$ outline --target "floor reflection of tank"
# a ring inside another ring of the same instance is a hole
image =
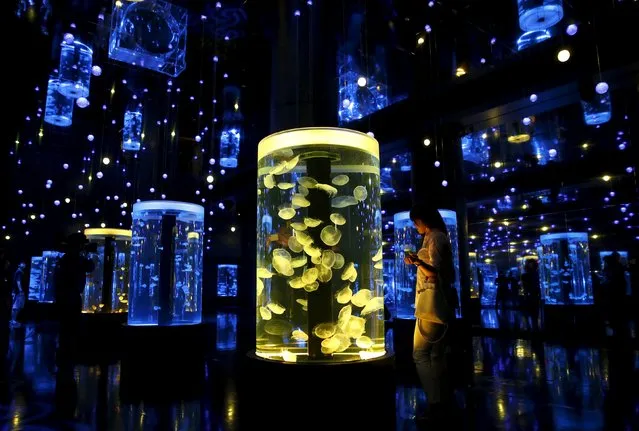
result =
[[[231,351],[236,349],[237,345],[237,313],[218,312],[216,318],[217,325],[216,330],[216,347],[217,351]]]
[[[608,374],[600,361],[600,352],[595,349],[572,349],[556,346],[545,346],[546,376],[548,383],[550,402],[553,406],[554,423],[560,428],[570,425],[574,429],[603,429],[603,417],[602,410],[605,396],[605,385],[601,376]]]
[[[31,385],[36,392],[40,394],[53,394],[55,390],[55,369],[56,337],[54,333],[42,330],[44,329],[35,325],[28,325],[25,329],[24,350],[24,364],[23,371],[26,378],[31,381]]]
[[[424,411],[426,404],[426,396],[422,388],[414,387],[398,386],[396,392],[397,429],[402,430],[413,429],[414,421],[418,416],[419,412]]]
[[[43,258],[40,256],[34,256],[31,260],[30,272],[29,287],[29,291],[28,300],[33,301],[39,301],[42,294],[42,270]]]

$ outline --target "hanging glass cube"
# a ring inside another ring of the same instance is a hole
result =
[[[590,271],[590,264],[588,234],[579,232],[545,234],[540,237],[541,248],[538,253],[540,264],[540,279],[542,291],[546,305],[581,305],[593,303],[593,295]]]
[[[186,67],[187,10],[161,0],[148,0],[141,2],[116,2],[113,10],[109,48],[109,58],[159,72],[175,77],[179,75]]]
[[[339,123],[342,124],[362,118],[386,107],[389,103],[384,62],[376,62],[373,73],[364,73],[364,69],[359,67],[352,56],[338,53],[338,113]]]
[[[461,138],[461,143],[463,156],[463,160],[469,162],[479,165],[482,165],[488,163],[490,158],[490,147],[486,140],[487,134],[483,133],[477,133],[475,134],[469,134]]]
[[[530,31],[547,29],[560,22],[563,17],[563,4],[562,0],[518,0],[519,26],[525,32]]]
[[[130,111],[126,110],[124,116],[122,149],[126,151],[139,151],[141,146],[142,123],[143,117],[141,111]]]
[[[91,75],[93,50],[85,44],[75,40],[70,43],[62,42],[61,47],[59,73],[60,84],[59,91],[65,96],[74,99],[82,97],[87,98],[89,94],[90,81]]]
[[[197,324],[201,322],[202,314],[202,262],[204,227],[204,210],[202,206],[189,203],[170,201],[147,201],[134,204],[133,209],[129,306],[128,325],[154,325],[163,326]]]
[[[606,123],[611,120],[612,108],[610,92],[601,95],[596,93],[591,101],[581,101],[584,116],[584,120],[587,125],[598,125]]]
[[[28,300],[33,301],[39,301],[41,296],[42,286],[42,268],[43,258],[40,256],[35,256],[31,258]]]
[[[217,290],[217,295],[220,297],[237,297],[238,265],[224,264],[218,265]]]
[[[72,124],[72,120],[74,103],[74,99],[68,97],[64,95],[59,91],[60,87],[60,80],[56,78],[51,78],[48,82],[44,121],[52,125],[62,127],[67,127]]]

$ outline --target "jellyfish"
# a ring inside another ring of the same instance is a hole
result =
[[[271,174],[264,176],[264,184],[266,188],[271,189],[275,187],[276,185],[275,179],[274,179],[273,175],[269,175]]]
[[[362,307],[366,306],[368,302],[372,299],[372,293],[370,289],[361,289],[351,297],[351,303],[357,307]]]
[[[302,256],[296,258],[292,260],[291,265],[294,268],[299,268],[306,265],[307,263],[307,259],[306,255],[300,255]]]
[[[304,331],[297,329],[299,330],[294,330],[292,333],[292,338],[296,340],[297,341],[306,341],[308,340],[308,336]]]
[[[262,319],[265,320],[269,320],[272,318],[272,314],[270,310],[268,308],[261,306],[259,309],[260,314]]]
[[[330,185],[326,184],[321,184],[319,183],[315,185],[315,188],[323,191],[327,193],[329,197],[333,197],[337,194],[338,190],[334,187]]]
[[[319,282],[325,283],[329,282],[332,278],[332,271],[330,267],[327,267],[323,265],[320,264],[316,266],[316,269],[318,269],[319,273],[317,278]]]
[[[296,253],[299,253],[303,251],[303,247],[295,236],[291,236],[288,240],[288,246],[290,250]]]
[[[296,277],[292,279],[287,283],[289,284],[291,288],[295,289],[299,289],[303,288],[306,284],[302,279],[301,277]]]
[[[307,284],[313,283],[318,278],[319,272],[316,268],[310,268],[305,270],[301,278],[304,283]]]
[[[265,332],[272,335],[281,336],[291,333],[292,329],[292,324],[285,320],[281,319],[272,319],[265,324],[264,328]]]
[[[336,254],[331,250],[324,250],[322,253],[321,260],[321,264],[326,267],[328,268],[332,268],[335,262],[336,258]]]
[[[346,304],[351,300],[352,296],[352,291],[349,284],[346,284],[343,288],[336,293],[335,298],[336,296],[336,301],[340,304]]]
[[[337,326],[329,321],[328,323],[321,323],[315,326],[313,330],[313,334],[317,337],[322,339],[326,339],[333,336],[336,332]]]
[[[321,344],[321,349],[322,353],[327,354],[331,354],[335,352],[340,346],[340,341],[336,338],[332,337],[330,338],[324,339]]]
[[[334,246],[338,244],[342,236],[341,232],[337,228],[333,226],[327,226],[322,229],[320,236],[321,240],[328,246]]]
[[[361,202],[365,200],[366,199],[368,194],[365,186],[358,186],[353,190],[353,194],[354,198]]]
[[[342,186],[346,185],[349,181],[349,177],[347,175],[341,174],[333,178],[331,182],[335,185],[338,186]]]
[[[336,225],[343,225],[346,223],[346,219],[341,214],[337,213],[332,213],[330,216],[330,220]]]
[[[374,264],[374,269],[381,270],[383,269],[383,265],[382,262],[378,262]]]
[[[313,282],[304,286],[304,290],[309,293],[315,291],[319,288],[319,284],[316,280],[315,282]]]
[[[298,193],[305,197],[308,196],[309,192],[308,188],[301,185],[299,185],[298,188]]]
[[[300,298],[301,299],[296,299],[296,302],[303,306],[303,307],[307,307],[308,303],[308,300]]]
[[[374,297],[366,303],[365,307],[364,307],[359,315],[364,316],[383,309],[384,307],[384,297]]]
[[[258,268],[257,269],[257,277],[265,279],[268,279],[272,278],[273,274],[267,269],[262,267]]]
[[[380,247],[377,253],[372,257],[372,261],[374,262],[378,262],[378,261],[382,260],[383,256],[383,252],[382,247]]]
[[[305,246],[309,245],[313,243],[313,239],[312,238],[308,233],[301,231],[296,231],[296,237],[300,244],[304,245]]]
[[[345,208],[349,206],[356,205],[358,204],[358,200],[355,197],[351,196],[339,196],[332,199],[331,206],[335,208]]]
[[[367,336],[361,336],[356,339],[356,345],[361,348],[363,349],[367,349],[373,346],[373,342],[371,338]]]
[[[310,177],[298,177],[297,181],[299,185],[309,189],[315,188],[315,186],[319,183],[314,178]]]
[[[292,199],[292,205],[295,207],[305,208],[310,206],[312,204],[303,195],[299,194],[295,194]]]
[[[304,248],[305,253],[312,257],[314,256],[316,257],[321,256],[321,248],[317,247],[311,243],[312,244],[305,245]]]
[[[345,334],[352,338],[358,338],[364,334],[365,330],[365,324],[366,320],[363,318],[355,316],[351,316],[348,322],[343,330]]]
[[[332,267],[334,269],[341,269],[344,265],[345,261],[343,256],[339,253],[335,253],[335,262]]]
[[[304,224],[309,227],[313,228],[318,226],[323,222],[320,220],[308,217],[305,217],[304,220]]]
[[[263,291],[265,286],[261,279],[258,276],[256,286],[256,295],[259,297]]]
[[[311,258],[311,262],[316,265],[320,265],[321,263],[321,255],[317,256],[312,256]]]
[[[292,219],[295,215],[296,214],[296,210],[294,208],[290,207],[284,207],[278,211],[278,216],[284,220],[288,220]]]
[[[285,182],[280,182],[282,183],[278,183],[277,186],[280,190],[288,190],[294,187],[294,185],[293,183]]]
[[[338,325],[341,327],[345,326],[348,321],[349,321],[352,314],[352,307],[350,304],[343,307],[342,307],[338,314]]]
[[[283,314],[286,310],[286,308],[280,304],[275,302],[271,302],[267,304],[267,308],[273,313],[279,315]]]
[[[305,224],[297,222],[290,223],[292,228],[297,231],[303,231],[307,229],[307,227]]]
[[[353,262],[349,262],[345,267],[342,273],[341,278],[342,280],[346,280],[351,278],[354,273],[356,276],[356,270]]]

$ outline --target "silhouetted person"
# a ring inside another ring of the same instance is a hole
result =
[[[59,346],[59,360],[66,360],[72,354],[75,347],[75,341],[81,315],[82,303],[81,295],[84,289],[86,281],[86,274],[94,271],[94,262],[86,256],[84,249],[87,242],[85,235],[81,233],[75,233],[68,237],[66,254],[59,260],[55,278],[55,296],[60,325]]]
[[[604,258],[603,279],[604,277],[604,294],[607,299],[607,311],[606,313],[610,322],[615,337],[622,335],[624,331],[623,327],[624,323],[625,299],[626,282],[625,277],[625,269],[621,261],[621,257],[619,253],[615,251]]]
[[[505,308],[505,304],[508,299],[510,290],[509,285],[510,287],[509,278],[503,273],[505,272],[500,272],[498,276],[495,281],[497,287],[496,296],[496,303],[495,301],[496,308]]]
[[[531,326],[533,330],[538,330],[538,321],[541,302],[541,292],[537,260],[530,259],[525,262],[524,272],[521,278],[524,295],[524,305],[527,313],[531,321]]]
[[[25,290],[23,285],[24,277],[24,270],[26,266],[24,262],[20,262],[14,274],[13,279],[13,286],[12,317],[12,324],[17,325],[17,317],[19,313],[23,308],[25,304],[25,297],[26,299]]]

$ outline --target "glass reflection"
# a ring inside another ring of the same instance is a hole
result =
[[[222,312],[217,312],[216,319],[217,324],[216,329],[216,349],[219,351],[231,351],[236,349],[237,345],[237,323],[238,317],[236,313]]]

